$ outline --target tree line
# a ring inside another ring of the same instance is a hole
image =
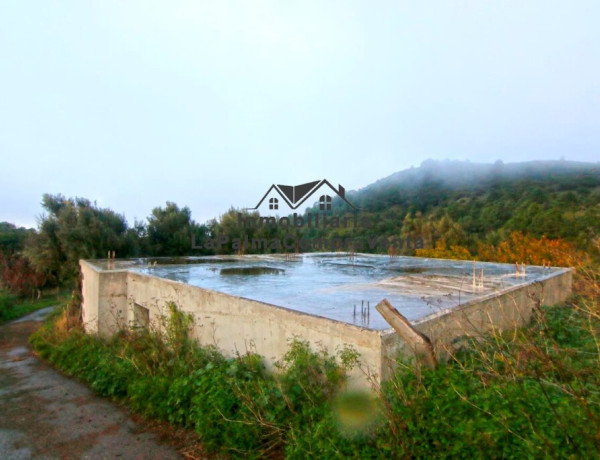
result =
[[[164,207],[155,207],[145,221],[136,221],[130,226],[124,216],[84,198],[66,198],[62,195],[44,195],[42,201],[44,212],[36,230],[16,227],[8,223],[0,223],[0,285],[21,296],[47,286],[72,285],[79,275],[78,259],[106,258],[109,250],[121,258],[224,254],[246,254],[266,252],[261,246],[231,244],[237,240],[277,240],[290,235],[297,239],[349,239],[353,238],[424,241],[421,247],[404,247],[396,254],[543,264],[566,265],[577,251],[599,258],[600,230],[600,171],[596,166],[576,165],[569,168],[559,164],[545,163],[520,169],[499,163],[486,166],[429,161],[418,168],[397,173],[362,190],[348,194],[363,219],[372,223],[367,227],[346,226],[287,228],[271,225],[240,227],[240,218],[258,220],[259,214],[231,208],[222,215],[203,224],[194,221],[189,208],[168,201]],[[329,215],[352,221],[351,211],[335,198]],[[204,242],[224,236],[227,244],[213,247]],[[385,246],[371,249],[367,245],[356,249],[362,252],[386,252]],[[301,248],[276,248],[267,252],[302,252]],[[323,212],[315,205],[303,214]]]
[[[0,223],[0,284],[15,294],[28,295],[32,290],[50,286],[68,286],[74,283],[79,274],[78,260],[106,258],[109,251],[120,258],[131,258],[147,256],[179,256],[189,254],[192,232],[200,234],[207,231],[206,227],[195,222],[188,207],[181,208],[174,203],[168,201],[165,207],[155,207],[145,223],[137,221],[130,227],[124,216],[106,208],[101,208],[86,198],[66,198],[62,195],[44,194],[42,204],[45,214],[41,217],[37,230],[20,228],[5,222]]]

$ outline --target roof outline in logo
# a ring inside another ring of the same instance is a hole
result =
[[[325,179],[314,181],[294,186],[277,184],[272,184],[258,203],[254,208],[245,208],[248,210],[254,210],[258,209],[270,193],[274,189],[291,209],[295,210],[308,200],[313,194],[323,186],[327,186],[348,205],[353,209],[357,210],[357,208],[348,201],[345,196],[345,189],[340,183],[338,189],[334,188],[331,183]]]

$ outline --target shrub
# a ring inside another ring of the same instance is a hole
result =
[[[10,319],[12,319],[12,311],[16,302],[16,297],[3,290],[0,290],[0,323]]]

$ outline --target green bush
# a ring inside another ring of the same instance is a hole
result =
[[[0,323],[10,320],[13,316],[13,312],[16,302],[16,297],[0,289]]]

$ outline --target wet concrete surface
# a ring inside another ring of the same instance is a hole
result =
[[[96,396],[84,385],[63,375],[34,356],[28,345],[28,337],[39,325],[44,316],[51,312],[48,308],[34,313],[17,321],[0,326],[0,459],[6,460],[29,459],[176,459],[183,458],[174,447],[161,443],[156,434],[145,429],[117,405]]]
[[[146,264],[139,262],[136,266],[133,261],[120,261],[120,266],[130,270],[299,311],[377,330],[389,329],[389,324],[374,308],[384,297],[410,321],[417,321],[429,315],[450,309],[513,286],[522,285],[540,279],[560,269],[528,266],[525,273],[517,275],[514,264],[433,259],[414,257],[337,253],[297,254],[289,260],[281,255],[259,255],[195,258],[183,263],[179,260]],[[364,308],[369,312],[368,316],[361,315]],[[103,262],[93,261],[96,266]]]

